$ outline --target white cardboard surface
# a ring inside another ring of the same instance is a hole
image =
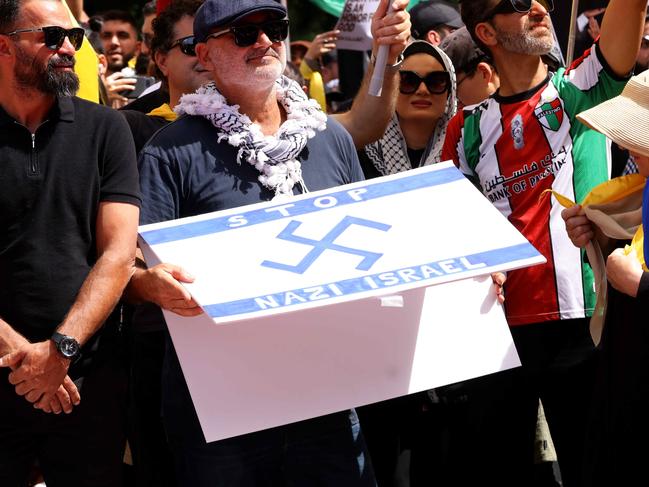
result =
[[[492,373],[519,365],[502,309],[496,303],[489,273],[544,262],[543,258],[451,164],[445,163],[392,176],[303,195],[282,204],[265,203],[141,228],[141,245],[149,266],[161,261],[182,265],[197,278],[188,289],[209,314],[189,319],[164,312],[207,442],[213,441]],[[312,249],[341,222],[350,217],[382,228],[354,224],[343,229],[309,265],[299,266]],[[348,248],[379,255],[369,266],[358,270],[367,255],[349,254]],[[269,261],[299,268],[288,270],[261,265]],[[291,238],[277,238],[293,224]],[[312,243],[294,241],[295,235]]]
[[[379,4],[379,0],[346,0],[341,16],[335,28],[341,31],[338,37],[337,48],[342,49],[361,51],[369,51],[372,47],[371,24],[372,18]]]

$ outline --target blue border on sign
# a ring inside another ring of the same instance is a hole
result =
[[[328,209],[320,207],[314,205],[314,201],[324,198],[334,197],[337,201],[336,207],[358,203],[390,196],[411,191],[453,182],[464,179],[462,173],[454,167],[450,167],[443,169],[421,173],[380,183],[374,183],[341,191],[337,191],[295,201],[289,200],[279,205],[262,208],[201,221],[182,224],[175,226],[142,232],[141,235],[149,245],[155,245],[218,233],[244,227],[239,226],[233,227],[231,219],[234,215],[244,217],[247,222],[245,227],[261,224],[282,219],[288,217],[273,209],[292,204],[290,217],[294,217]],[[353,198],[350,193],[362,188],[366,190],[363,194],[362,200]]]
[[[319,301],[366,292],[387,289],[417,281],[430,285],[450,275],[460,275],[472,272],[479,268],[487,269],[494,266],[539,257],[539,253],[529,242],[522,244],[454,258],[444,259],[419,265],[387,271],[301,289],[296,289],[229,302],[207,305],[202,308],[211,318],[222,318],[258,312],[270,309],[285,309],[310,302]]]

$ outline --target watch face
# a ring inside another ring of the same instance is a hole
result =
[[[62,354],[67,358],[72,358],[77,355],[79,350],[79,346],[75,339],[71,338],[63,338],[60,342],[59,349]]]

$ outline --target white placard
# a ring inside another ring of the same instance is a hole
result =
[[[164,313],[207,441],[211,441],[287,423],[438,386],[516,366],[518,361],[501,308],[496,303],[488,273],[543,263],[544,259],[450,162],[390,176],[302,195],[283,203],[264,203],[180,220],[141,227],[141,246],[149,265],[159,262],[178,263],[197,278],[188,288],[207,314],[190,320]]]
[[[369,51],[372,47],[371,20],[379,5],[379,0],[347,0],[340,18],[335,28],[340,31],[336,45],[337,49],[343,49],[361,51]]]

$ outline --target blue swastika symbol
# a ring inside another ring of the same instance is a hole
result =
[[[302,274],[327,250],[332,250],[364,257],[356,269],[365,271],[370,269],[373,265],[383,254],[342,246],[334,243],[335,239],[353,225],[363,226],[387,232],[391,227],[391,225],[355,217],[347,216],[319,241],[299,236],[294,233],[302,223],[295,220],[291,221],[283,231],[276,238],[314,247],[297,265],[291,265],[264,260],[261,265],[267,267]]]

